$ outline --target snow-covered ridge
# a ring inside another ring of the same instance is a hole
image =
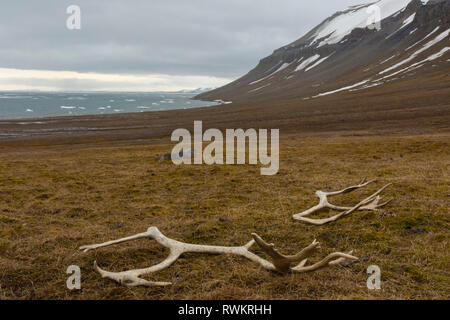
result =
[[[289,44],[275,50],[270,56],[263,58],[257,66],[237,81],[223,88],[220,92],[226,98],[236,101],[248,95],[253,99],[271,99],[289,97],[297,97],[305,100],[314,99],[344,92],[354,92],[384,89],[368,89],[375,87],[386,87],[414,79],[427,79],[430,70],[439,74],[442,63],[448,67],[450,48],[450,29],[448,20],[449,0],[422,1],[414,0],[369,0],[373,2],[347,8],[331,16],[302,37]],[[373,21],[368,18],[377,14],[377,8],[371,6],[377,6],[380,10],[381,29],[371,31],[363,30]],[[214,91],[212,98],[218,97]]]
[[[346,36],[350,34],[354,29],[367,27],[369,19],[375,12],[369,9],[371,5],[365,5],[363,6],[354,7],[342,12],[324,23],[310,38],[311,42],[310,45],[316,44],[320,41],[318,47],[328,44],[335,44],[341,41]],[[407,7],[407,5],[413,0],[381,0],[372,4],[376,6],[380,9],[381,19],[382,20],[391,16]]]

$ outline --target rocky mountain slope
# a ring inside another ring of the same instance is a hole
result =
[[[347,93],[355,94],[380,87],[387,87],[405,81],[418,80],[417,85],[422,85],[431,78],[423,75],[433,73],[433,87],[438,83],[447,87],[449,82],[448,72],[450,68],[450,0],[383,0],[370,4],[351,7],[330,17],[300,39],[274,51],[272,55],[262,59],[256,67],[243,77],[223,87],[198,95],[196,99],[209,100],[220,100],[237,102],[269,100],[296,99],[300,101],[321,98],[325,96]],[[381,19],[379,27],[370,24],[370,17],[377,14],[378,7]],[[410,85],[409,90],[415,87]]]

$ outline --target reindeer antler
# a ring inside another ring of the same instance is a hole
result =
[[[367,181],[367,183],[365,178],[360,184],[346,188],[342,190],[332,192],[316,191],[316,195],[319,199],[319,204],[303,212],[293,215],[294,219],[317,225],[322,225],[337,220],[342,217],[352,213],[358,210],[370,210],[375,211],[391,202],[392,199],[380,204],[382,197],[378,196],[387,188],[392,184],[388,184],[353,207],[347,207],[337,206],[329,203],[328,196],[333,196],[348,193],[366,186],[371,183],[375,182],[376,180]],[[321,219],[315,219],[305,218],[305,216],[324,209],[326,208],[337,210],[345,210],[342,212],[329,218]]]
[[[155,227],[151,227],[146,232],[120,239],[99,244],[79,247],[85,252],[95,249],[141,238],[150,238],[155,240],[163,246],[170,249],[170,254],[165,260],[158,264],[148,268],[124,271],[122,272],[110,272],[102,269],[94,262],[95,269],[100,273],[103,278],[108,278],[113,280],[128,287],[145,286],[166,286],[172,284],[169,282],[155,282],[142,279],[141,276],[148,274],[157,272],[170,266],[184,253],[232,254],[241,256],[259,264],[263,269],[285,273],[290,271],[297,273],[312,271],[328,265],[336,265],[347,259],[355,260],[359,259],[351,255],[352,252],[347,253],[336,252],[329,255],[321,261],[310,266],[306,266],[307,258],[313,254],[319,247],[319,243],[314,240],[313,243],[295,255],[289,256],[281,254],[275,249],[273,244],[266,243],[261,237],[256,234],[252,234],[253,239],[243,246],[237,247],[214,246],[190,244],[171,239],[165,236]],[[249,251],[250,247],[256,242],[263,252],[271,258],[273,262],[264,259]],[[290,267],[294,263],[299,263],[296,267]]]
[[[305,260],[306,264],[306,258],[312,255],[319,247],[319,243],[314,239],[313,243],[298,253],[294,255],[288,256],[282,254],[275,248],[274,244],[268,244],[258,235],[253,232],[252,236],[255,241],[264,253],[271,257],[274,265],[278,271],[285,272],[289,271],[290,267],[293,263],[297,263],[301,262]]]

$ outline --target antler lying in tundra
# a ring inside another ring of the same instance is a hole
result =
[[[273,244],[268,244],[256,234],[252,234],[253,240],[240,247],[228,247],[190,244],[177,241],[164,236],[156,227],[151,227],[145,232],[129,237],[94,245],[83,246],[78,249],[86,251],[95,249],[141,238],[148,238],[153,239],[163,246],[170,249],[170,254],[163,262],[148,268],[124,271],[122,272],[110,272],[102,269],[94,262],[95,269],[100,273],[103,278],[108,278],[116,281],[128,287],[145,286],[163,286],[170,285],[170,282],[154,282],[139,278],[144,275],[157,272],[170,266],[184,253],[232,254],[242,256],[261,265],[265,269],[285,273],[289,271],[297,273],[312,271],[328,265],[336,265],[348,259],[355,260],[359,258],[352,256],[352,252],[346,253],[337,252],[330,254],[322,260],[312,265],[306,266],[307,260],[319,247],[319,243],[314,240],[313,243],[295,255],[291,256],[287,256],[280,253],[275,249]],[[273,262],[264,259],[249,251],[250,247],[256,242],[262,251],[270,257]],[[290,267],[295,264],[296,266]]]
[[[294,219],[317,225],[322,225],[337,220],[342,217],[352,213],[358,210],[371,210],[375,211],[389,203],[391,199],[381,204],[380,201],[383,198],[379,195],[392,184],[389,184],[385,186],[353,207],[344,207],[333,205],[328,202],[328,196],[333,196],[348,193],[360,188],[364,187],[377,180],[366,181],[365,178],[360,184],[346,188],[342,190],[333,192],[316,191],[316,196],[320,199],[319,204],[303,212],[293,215]],[[343,212],[329,218],[321,219],[314,219],[306,218],[304,217],[310,214],[324,209],[327,208],[337,210],[343,210]]]

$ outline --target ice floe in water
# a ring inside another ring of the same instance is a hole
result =
[[[78,97],[74,96],[76,97],[67,97],[66,100],[86,100],[86,98],[84,97]]]
[[[36,94],[32,92],[25,92],[19,96],[18,93],[0,92],[0,119],[11,119],[37,117],[67,116],[71,110],[74,115],[98,114],[115,113],[114,109],[125,112],[156,111],[156,106],[160,105],[160,93],[127,93],[126,95],[121,93],[88,93],[85,97],[83,94],[62,92],[54,93]],[[205,101],[191,100],[194,94],[185,94],[169,93],[164,95],[164,101],[161,105],[161,110],[177,109],[181,109],[185,106],[190,108],[197,107],[207,107],[218,104]],[[124,102],[125,99],[131,100],[135,100],[138,102]],[[139,107],[149,107],[148,109],[138,108]],[[34,98],[38,98],[38,100],[30,100]],[[84,97],[87,101],[81,101]]]

